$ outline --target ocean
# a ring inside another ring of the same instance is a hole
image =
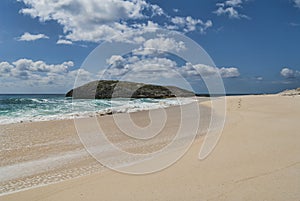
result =
[[[64,94],[0,94],[0,124],[5,124],[25,122],[40,121],[67,119],[78,118],[92,116],[96,114],[103,114],[125,112],[132,112],[159,108],[163,108],[175,105],[187,104],[193,100],[187,98],[159,99],[153,99],[149,98],[139,99],[115,99],[111,100],[103,99],[74,99],[65,97]]]

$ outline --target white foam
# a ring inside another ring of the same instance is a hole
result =
[[[79,101],[67,102],[61,105],[57,105],[56,109],[60,107],[67,107],[67,109],[63,108],[56,114],[47,114],[48,111],[50,113],[54,111],[49,110],[43,110],[43,114],[39,114],[38,111],[33,110],[25,112],[21,111],[15,112],[14,115],[6,116],[0,116],[0,124],[7,124],[27,122],[45,121],[58,120],[80,118],[92,117],[98,114],[104,115],[114,113],[128,113],[147,110],[162,108],[166,108],[171,106],[182,105],[191,103],[196,100],[192,98],[172,98],[168,99],[152,100],[150,101],[138,99],[134,100],[126,100],[122,99],[109,101],[110,100],[91,100]],[[107,106],[104,108],[97,108],[96,104],[100,103]],[[48,102],[43,100],[35,100],[41,102]],[[112,107],[106,107],[111,103]]]

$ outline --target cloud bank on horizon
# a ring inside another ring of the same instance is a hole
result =
[[[69,70],[75,64],[71,61],[64,62],[60,64],[47,64],[43,61],[33,61],[29,59],[20,59],[12,63],[4,62],[0,62],[0,75],[2,87],[5,87],[9,88],[14,87],[19,87],[24,85],[28,85],[36,89],[40,88],[44,89],[54,84],[57,87],[64,87],[66,86],[70,88],[74,82],[78,72],[82,75],[80,77],[82,82],[88,81],[92,75],[92,74],[82,69],[76,70]]]

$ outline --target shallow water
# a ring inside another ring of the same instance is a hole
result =
[[[96,114],[102,114],[124,112],[132,112],[151,109],[164,108],[169,106],[185,104],[191,102],[191,99],[184,98],[176,99],[152,99],[148,98],[142,99],[115,99],[111,100],[103,99],[94,100],[88,99],[78,99],[74,100],[71,98],[67,98],[60,94],[49,95],[45,94],[33,95],[27,94],[25,95],[0,95],[0,124],[5,124],[22,122],[41,121],[64,119],[70,119],[76,117],[86,117],[93,116]]]

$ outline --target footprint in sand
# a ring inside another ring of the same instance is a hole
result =
[[[241,107],[242,99],[240,98],[238,102],[238,107],[240,110]]]

